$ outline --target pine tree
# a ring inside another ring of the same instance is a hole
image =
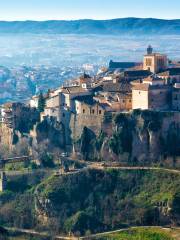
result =
[[[45,107],[45,99],[42,92],[41,92],[39,96],[38,103],[38,108],[40,112],[43,112]]]

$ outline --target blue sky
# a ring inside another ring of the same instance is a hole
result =
[[[180,18],[180,0],[117,0],[0,0],[0,20],[19,20],[32,19],[36,20],[57,19],[82,19],[86,18],[99,19],[106,19],[128,17],[152,17],[170,19]]]

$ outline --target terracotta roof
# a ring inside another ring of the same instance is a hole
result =
[[[137,84],[132,87],[132,90],[136,90],[147,91],[150,89],[150,90],[161,89],[170,89],[172,88],[168,85],[152,85],[145,83],[141,83],[143,84]]]
[[[108,83],[103,86],[103,91],[106,92],[130,92],[131,90],[131,84],[126,81],[127,80],[123,80],[117,83]]]

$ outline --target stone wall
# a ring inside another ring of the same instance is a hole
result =
[[[101,131],[103,123],[104,115],[89,115],[83,114],[75,115],[77,114],[72,114],[71,117],[70,125],[71,133],[71,138],[74,140],[78,140],[81,136],[82,132],[84,128],[85,127],[86,127],[93,131],[95,133],[96,137]]]
[[[5,123],[1,123],[0,126],[0,145],[5,145],[10,147],[11,148],[13,140],[13,130],[6,125]]]

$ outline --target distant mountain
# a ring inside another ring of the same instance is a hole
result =
[[[42,33],[63,34],[154,34],[166,34],[171,35],[176,34],[180,34],[180,19],[174,20],[165,20],[149,18],[145,19],[137,18],[120,18],[122,19],[102,20],[80,20],[66,21],[62,20],[42,21],[43,22],[35,21],[13,21],[15,22],[0,21],[0,33]]]

